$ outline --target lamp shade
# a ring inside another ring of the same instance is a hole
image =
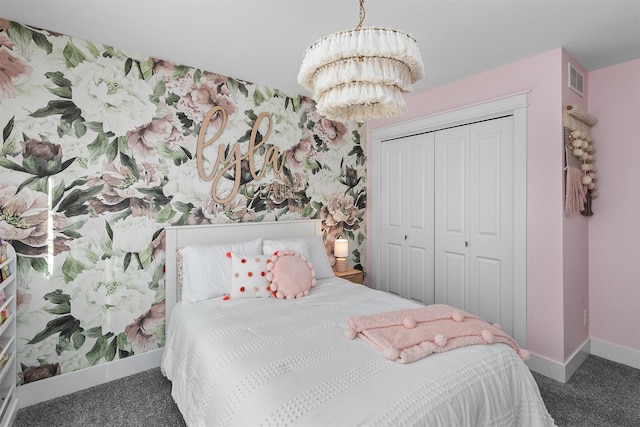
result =
[[[349,250],[348,249],[348,241],[345,239],[337,239],[335,240],[334,249],[334,256],[337,258],[346,258],[348,255]]]

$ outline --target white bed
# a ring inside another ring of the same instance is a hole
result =
[[[175,256],[176,248],[207,243],[241,242],[257,237],[271,239],[314,236],[320,233],[319,220],[226,225],[172,227],[166,228],[166,248],[167,334],[161,370],[172,383],[172,396],[189,426],[232,426],[283,425],[318,426],[545,426],[554,424],[543,403],[537,386],[528,368],[511,347],[503,344],[475,345],[429,356],[413,363],[401,364],[385,359],[379,351],[360,339],[345,339],[345,319],[349,316],[416,307],[416,303],[334,277],[319,280],[308,296],[292,300],[269,298],[234,299],[226,301],[216,298],[193,303],[180,303]]]

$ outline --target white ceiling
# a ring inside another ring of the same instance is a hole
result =
[[[314,41],[330,33],[355,27],[358,21],[358,0],[0,0],[0,17],[122,49],[128,52],[151,56],[283,90],[290,94],[308,94],[296,81],[303,52]],[[382,26],[404,31],[414,36],[421,45],[426,77],[414,86],[416,93],[563,46],[588,71],[640,58],[640,0],[366,0],[365,26]]]

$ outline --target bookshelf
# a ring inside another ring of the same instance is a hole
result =
[[[1,322],[0,327],[0,361],[0,427],[12,426],[17,412],[18,404],[16,392],[17,381],[16,354],[16,304],[17,290],[16,269],[17,265],[15,251],[11,245],[5,242],[0,244],[0,318]]]

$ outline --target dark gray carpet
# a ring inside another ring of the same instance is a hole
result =
[[[574,374],[567,383],[560,383],[534,372],[533,376],[538,384],[546,406],[558,426],[595,427],[623,426],[635,427],[640,426],[640,370],[591,355],[586,360]]]
[[[170,395],[171,385],[158,368],[147,371],[19,410],[13,427],[85,427],[89,426],[112,427],[164,426],[173,427],[186,426]],[[534,373],[546,405],[558,426],[573,426],[577,427],[640,426],[640,370],[590,355],[567,384],[563,384]]]

